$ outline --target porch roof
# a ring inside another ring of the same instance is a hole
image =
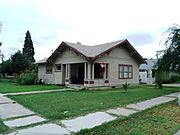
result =
[[[39,64],[46,63],[46,62],[48,58],[45,58],[36,62],[35,63],[35,64]]]
[[[124,40],[120,40],[108,43],[97,45],[91,46],[85,45],[81,45],[83,44],[78,43],[62,42],[59,46],[53,53],[45,62],[52,61],[57,57],[58,57],[61,52],[62,52],[65,47],[69,48],[75,52],[83,56],[89,60],[93,61],[94,60],[100,57],[109,52],[115,48],[118,47],[123,46],[130,51],[131,56],[133,56],[138,60],[140,64],[145,62],[143,58],[135,49],[129,42],[127,39],[122,39]]]

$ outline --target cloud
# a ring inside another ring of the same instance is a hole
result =
[[[148,44],[153,42],[157,39],[156,38],[153,34],[154,33],[148,32],[147,32],[143,31],[145,32],[141,32],[129,33],[131,34],[127,35],[127,39],[135,45],[139,45]]]
[[[158,41],[156,41],[154,42],[142,45],[136,46],[134,46],[137,50],[142,56],[142,57],[147,58],[156,58],[156,51],[160,50],[164,50],[165,48],[165,46],[161,45],[160,46]]]
[[[132,0],[92,0],[88,1],[80,0],[40,0],[1,0],[0,9],[0,14],[1,12],[0,20],[3,24],[3,29],[0,35],[0,39],[3,43],[3,47],[16,47],[22,49],[26,31],[30,30],[36,53],[34,57],[43,58],[49,55],[51,49],[55,49],[62,41],[76,42],[81,41],[83,44],[92,45],[119,40],[123,38],[128,38],[133,45],[146,49],[148,44],[151,48],[153,43],[157,44],[159,42],[163,32],[174,23],[180,23],[180,18],[174,13],[179,13],[179,5],[173,3],[179,3],[179,0],[168,0],[164,1],[160,0],[153,0],[149,1],[139,0],[132,1]],[[20,38],[22,42],[18,42]],[[41,53],[42,49],[44,53]],[[142,47],[143,44],[145,48]]]

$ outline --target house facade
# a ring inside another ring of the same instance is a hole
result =
[[[155,71],[156,71],[155,67],[157,60],[158,59],[154,59],[150,58],[152,59],[148,59],[147,58],[146,63],[140,65],[139,71],[140,81],[142,83],[151,84],[155,83]]]
[[[129,42],[128,40],[122,40],[109,43],[93,46],[86,46],[79,43],[75,44],[74,43],[62,42],[57,49],[53,52],[51,56],[46,59],[36,62],[38,65],[38,79],[42,80],[47,84],[55,84],[68,86],[70,87],[75,85],[78,86],[88,87],[107,86],[116,86],[121,85],[127,82],[129,84],[139,84],[139,68],[140,64],[145,63],[142,57],[134,48]]]

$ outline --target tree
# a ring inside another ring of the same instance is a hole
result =
[[[10,58],[9,60],[3,61],[0,65],[0,73],[4,76],[6,75],[4,74],[12,75],[13,73],[13,69]]]
[[[30,66],[30,62],[26,55],[24,55],[19,51],[17,52],[13,55],[11,57],[11,64],[13,68],[13,72],[16,73],[20,74],[22,72]]]
[[[23,55],[26,55],[28,59],[29,59],[31,63],[34,63],[35,62],[34,55],[35,54],[33,44],[31,37],[31,35],[29,31],[27,31],[26,34],[25,41],[24,42]]]
[[[2,62],[3,62],[4,54],[3,56],[2,52],[0,48],[0,56]],[[0,23],[0,33],[2,28],[2,23]],[[2,46],[2,42],[0,40],[0,47]]]
[[[19,51],[17,52],[13,55],[12,55],[10,59],[5,61],[0,64],[0,71],[4,76],[5,74],[12,75],[14,73],[15,73],[19,74],[25,70],[30,67],[30,61]]]
[[[167,34],[168,32],[168,35],[165,41],[165,45],[167,48],[165,51],[163,57],[158,60],[157,65],[158,70],[162,71],[171,72],[179,73],[180,75],[180,27],[177,25],[176,25],[173,27],[168,29]]]

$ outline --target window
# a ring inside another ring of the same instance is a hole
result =
[[[132,65],[119,65],[119,79],[132,79],[133,78]]]
[[[94,78],[97,79],[102,79],[104,75],[104,66],[103,66],[99,63],[95,63],[94,66]]]
[[[46,65],[46,74],[52,74],[52,65]]]
[[[61,64],[56,64],[56,68],[55,66],[56,70],[55,68],[56,71],[61,71]]]

